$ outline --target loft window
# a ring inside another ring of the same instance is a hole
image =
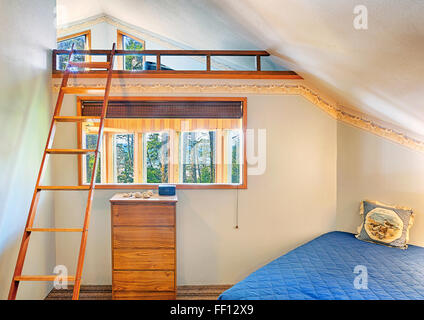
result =
[[[127,50],[145,50],[145,42],[142,40],[132,36],[119,30],[117,31],[118,45],[118,49]],[[134,71],[143,70],[144,56],[140,55],[128,55],[120,58],[118,62],[118,68],[124,70],[130,71]]]
[[[245,154],[246,100],[242,98],[194,98],[173,97],[169,98],[157,97],[111,97],[104,129],[103,140],[96,182],[102,188],[148,188],[161,183],[171,183],[183,188],[247,188],[246,174],[247,170]],[[87,148],[95,148],[99,122],[85,122],[79,124],[78,135]],[[85,116],[97,116],[101,113],[102,103],[98,97],[78,97],[78,113]],[[94,160],[92,155],[80,155],[80,184],[89,184]]]
[[[89,50],[91,47],[91,34],[90,30],[88,30],[83,32],[59,38],[58,37],[57,44],[57,48],[60,50],[70,50],[74,44],[74,50]],[[57,55],[57,70],[64,70],[68,61],[68,55]],[[89,56],[79,55],[74,55],[72,60],[79,62],[83,62],[90,57]]]

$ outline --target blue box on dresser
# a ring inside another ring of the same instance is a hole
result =
[[[164,196],[174,196],[176,193],[176,186],[174,185],[166,184],[162,184],[158,186],[158,191],[159,195]]]

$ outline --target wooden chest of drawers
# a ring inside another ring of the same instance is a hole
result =
[[[149,199],[125,198],[118,194],[111,198],[112,234],[112,299],[175,299],[176,295],[176,224],[175,220],[177,196],[166,197],[155,195]]]

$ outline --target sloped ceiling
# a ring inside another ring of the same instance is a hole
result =
[[[334,100],[342,107],[369,115],[388,123],[417,138],[424,139],[424,0],[310,0],[108,0],[58,0],[58,25],[66,25],[99,14],[106,14],[178,42],[194,49],[257,49],[269,51],[279,63],[299,73],[308,84]],[[354,7],[360,3],[368,8],[368,30],[357,30],[353,27]]]

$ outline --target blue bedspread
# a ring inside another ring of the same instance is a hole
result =
[[[302,300],[309,299],[361,299],[424,299],[424,248],[410,245],[407,250],[398,249],[361,241],[355,238],[353,234],[341,232],[332,232],[323,235],[297,248],[259,269],[220,295],[219,300],[246,300],[273,299],[286,300],[298,299]],[[367,268],[368,276],[368,289],[354,289],[354,278],[360,274],[355,274],[354,270],[356,265],[362,265]]]

